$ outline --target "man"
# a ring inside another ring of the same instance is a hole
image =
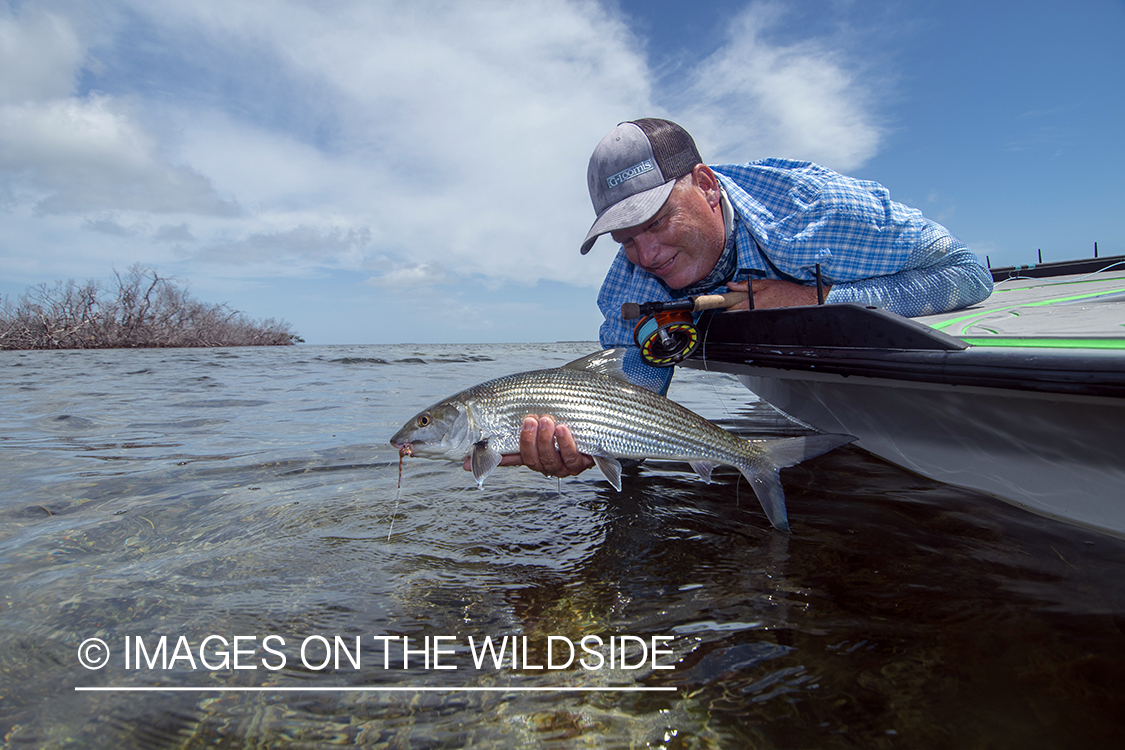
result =
[[[940,225],[925,219],[919,211],[892,201],[883,185],[851,178],[810,162],[770,159],[745,164],[709,167],[702,162],[691,135],[671,121],[650,118],[619,124],[597,145],[588,167],[588,186],[597,217],[580,250],[586,255],[600,235],[609,234],[621,247],[600,291],[598,303],[605,317],[600,334],[602,347],[628,347],[624,370],[632,382],[665,394],[674,369],[644,365],[633,340],[633,324],[621,319],[621,303],[671,300],[692,295],[752,289],[755,308],[817,304],[816,267],[819,263],[829,302],[859,302],[908,316],[934,314],[974,304],[988,297],[992,289],[991,275],[972,251]],[[593,459],[578,452],[568,428],[544,416],[524,419],[520,456],[506,456],[502,465],[522,464],[550,476],[569,477],[593,466]]]

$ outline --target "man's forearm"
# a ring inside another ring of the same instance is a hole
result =
[[[988,297],[992,289],[991,274],[972,256],[971,251],[965,250],[970,255],[959,262],[905,270],[892,275],[835,284],[825,301],[833,303],[850,302],[875,306],[908,317],[940,313],[974,304]]]

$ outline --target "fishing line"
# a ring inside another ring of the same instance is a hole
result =
[[[707,360],[707,340],[710,326],[708,325],[704,331],[701,343],[703,368],[704,372],[709,376],[714,375],[709,369],[709,364]],[[733,426],[734,418],[727,408],[715,385],[713,378],[708,377],[707,381],[714,394]],[[740,503],[739,489],[742,476],[740,472],[736,480],[736,508]]]
[[[1059,284],[1072,283],[1084,281],[1099,274],[1121,265],[1125,265],[1125,261],[1120,261],[1099,269],[1086,275],[1071,279],[1067,279],[1049,280],[1041,277],[1027,276],[1019,275],[1019,270],[1014,271],[1014,274],[1007,277],[996,282],[998,284],[1014,280],[1034,280],[1042,282],[1044,284]],[[1033,266],[1027,268],[1033,268]]]
[[[715,385],[714,380],[710,377],[706,379],[716,398],[720,403],[729,421],[734,422],[734,418],[727,408]],[[701,347],[703,351],[702,359],[704,372],[711,375],[720,373],[712,373],[709,369],[709,364],[707,360],[707,352],[706,348],[709,331],[709,325],[704,332]]]
[[[404,454],[400,451],[399,455],[398,472],[398,482],[394,506],[390,518],[390,522],[388,532],[387,541],[390,542],[393,529],[393,525],[401,497],[402,483],[403,462]]]

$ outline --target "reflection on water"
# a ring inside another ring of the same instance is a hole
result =
[[[497,375],[565,362],[593,349],[591,344],[508,346],[297,347],[266,349],[0,353],[0,456],[5,474],[0,490],[0,735],[13,747],[643,747],[1120,747],[1125,730],[1125,542],[1031,516],[990,498],[922,479],[847,447],[783,472],[793,534],[771,531],[750,489],[729,469],[705,486],[686,466],[653,461],[626,476],[621,494],[592,474],[558,484],[523,470],[497,471],[482,492],[457,465],[407,459],[398,493],[398,455],[384,443],[405,419],[442,396]],[[513,669],[510,662],[475,669],[468,639],[526,638],[519,664],[544,665],[554,646],[591,637],[667,637],[671,655],[637,669]],[[745,435],[775,436],[801,433],[725,376],[683,371],[673,384],[672,397]],[[676,687],[676,692],[343,692],[326,687]],[[74,687],[271,687],[265,692],[75,692]],[[92,671],[79,663],[79,645],[101,638],[113,652],[108,666]],[[315,669],[338,639],[347,650],[359,637],[362,658]],[[424,668],[426,637],[451,649],[438,658],[457,669]]]

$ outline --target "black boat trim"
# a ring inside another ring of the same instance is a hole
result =
[[[703,313],[699,321],[701,330],[713,330],[712,338],[728,343],[749,345],[952,351],[965,349],[968,345],[962,340],[913,320],[876,308],[851,303]]]
[[[1090,350],[1019,348],[974,346],[892,313],[850,304],[740,311],[704,314],[699,321],[702,345],[691,359],[695,362],[723,363],[758,368],[940,384],[1091,396],[1125,397],[1125,355],[1119,350]]]
[[[1017,278],[1041,278],[1070,275],[1096,273],[1125,263],[1125,255],[1098,257],[1085,259],[1000,267],[989,269],[993,279],[996,282]]]

